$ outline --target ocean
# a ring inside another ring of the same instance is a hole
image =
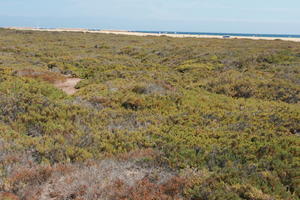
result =
[[[170,34],[179,34],[196,35],[206,35],[223,36],[236,36],[253,37],[264,37],[281,38],[300,38],[300,35],[296,35],[290,34],[292,35],[286,34],[256,34],[238,33],[220,33],[202,32],[183,32],[165,31],[130,31],[133,32],[145,33]]]

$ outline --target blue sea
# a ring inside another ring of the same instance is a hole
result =
[[[165,31],[131,31],[133,32],[148,33],[173,34],[180,34],[197,35],[204,35],[229,36],[236,36],[253,37],[265,37],[282,38],[300,38],[300,35],[279,34],[256,34],[238,33],[219,33],[201,32],[183,32]]]

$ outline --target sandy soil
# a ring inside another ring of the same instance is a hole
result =
[[[86,29],[79,29],[81,28],[75,29],[62,28],[52,29],[43,29],[33,28],[27,27],[29,28],[15,27],[10,27],[6,29],[23,30],[42,31],[63,32],[63,31],[68,32],[74,32],[95,33],[99,33],[112,34],[123,35],[144,36],[165,36],[177,38],[212,38],[223,39],[223,36],[213,35],[198,35],[178,34],[167,34],[147,33],[131,32],[119,30],[107,30],[93,31]],[[233,36],[229,38],[232,39],[242,39],[263,40],[280,40],[287,41],[300,42],[300,38],[285,38],[265,37],[249,37],[237,36]]]
[[[130,32],[116,31],[100,31],[98,32],[109,34],[127,35],[142,36],[165,36],[177,38],[212,38],[223,39],[223,36],[213,35],[198,35],[180,34],[167,34],[149,33]],[[300,38],[295,38],[269,37],[254,37],[236,36],[232,36],[229,38],[225,38],[228,39],[243,39],[262,40],[278,40],[289,41],[300,42]]]
[[[67,78],[66,81],[62,82],[58,82],[54,84],[54,86],[62,90],[66,93],[70,95],[74,94],[77,90],[75,87],[77,83],[78,83],[83,79],[77,78]]]

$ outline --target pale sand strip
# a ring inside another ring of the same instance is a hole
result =
[[[66,93],[70,95],[74,95],[72,94],[76,93],[77,89],[74,87],[83,79],[77,78],[68,78],[64,81],[60,81],[55,83],[54,84],[55,87],[60,89],[64,91]]]
[[[79,29],[81,28],[75,29],[65,28],[49,29],[45,29],[33,28],[27,27],[29,28],[15,27],[10,27],[6,29],[21,30],[41,31],[62,32],[75,32],[92,33],[96,33],[113,34],[122,35],[143,36],[166,36],[176,38],[212,38],[223,39],[223,36],[213,35],[199,35],[179,34],[167,34],[149,33],[131,32],[127,31],[115,30],[106,30],[94,31],[86,29]],[[263,40],[280,40],[287,41],[300,42],[300,38],[294,38],[274,37],[255,37],[235,36],[230,36],[229,40],[230,39],[242,39]]]

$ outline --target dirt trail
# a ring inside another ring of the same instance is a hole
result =
[[[83,79],[77,78],[67,78],[64,82],[60,82],[54,83],[54,86],[62,90],[69,95],[75,94],[74,93],[78,90],[75,87],[77,83],[78,83]]]

